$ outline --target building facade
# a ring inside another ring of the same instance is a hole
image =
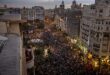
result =
[[[88,50],[92,52],[94,56],[96,56],[100,58],[103,57],[110,56],[110,1],[108,0],[96,0],[94,5],[85,5],[83,10],[83,14],[80,27],[80,38],[83,43],[88,49]]]
[[[36,20],[36,19],[44,21],[42,20],[46,19],[45,18],[44,14],[45,15],[44,11],[45,11],[43,7],[39,6],[35,6],[31,8],[25,8],[25,6],[22,10],[21,8],[21,15],[22,19],[27,20]]]
[[[76,3],[78,2],[74,1],[73,1],[70,9],[68,8],[69,9],[64,9],[64,6],[65,6],[63,1],[59,8],[55,8],[55,12],[57,16],[56,15],[57,21],[57,27],[61,29],[61,30],[65,32],[72,37],[79,37],[80,27],[80,20],[82,16],[81,7],[82,6]],[[62,6],[63,8],[61,8]]]
[[[28,14],[29,8],[27,8],[23,7],[21,10],[21,19],[24,20],[28,20]]]
[[[79,37],[80,27],[80,20],[82,16],[82,14],[81,10],[77,9],[68,9],[70,10],[66,10],[65,15],[66,13],[65,19],[66,25],[65,23],[66,27],[66,33],[70,35],[72,37]]]
[[[36,6],[32,7],[32,8],[34,12],[34,18],[35,20],[38,19],[43,21],[45,18],[45,11],[43,7],[41,6]]]
[[[54,9],[46,9],[45,12],[45,17],[52,18],[50,19],[54,18],[55,14]]]

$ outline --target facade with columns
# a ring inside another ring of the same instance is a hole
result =
[[[91,5],[85,5],[83,10],[83,14],[80,27],[80,38],[83,43],[88,49],[88,50],[92,52],[93,54],[94,55],[100,58],[103,57],[110,56],[110,0],[95,0],[95,4]]]

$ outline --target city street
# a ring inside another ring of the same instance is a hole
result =
[[[9,0],[0,0],[0,75],[110,75],[110,0]]]
[[[94,69],[91,64],[87,63],[86,63],[82,60],[82,56],[84,58],[83,54],[81,54],[81,50],[77,47],[74,47],[74,44],[72,49],[71,47],[69,39],[68,41],[67,38],[69,36],[65,36],[64,38],[63,32],[62,32],[58,30],[51,30],[51,28],[47,28],[49,29],[46,29],[41,35],[42,40],[43,38],[44,44],[42,48],[43,48],[43,53],[39,54],[35,54],[35,65],[36,69],[35,70],[35,74],[44,75],[49,75],[53,74],[54,75],[59,75],[57,74],[62,75],[99,75],[99,73],[98,69]],[[46,56],[44,56],[45,52],[46,52]],[[104,74],[101,75],[105,75],[105,73],[106,72],[103,72]],[[46,49],[47,51],[45,51]],[[108,75],[107,73],[106,75]]]
[[[103,68],[100,72],[99,69],[94,67],[91,62],[91,60],[87,58],[89,56],[85,56],[82,51],[77,45],[72,43],[71,40],[68,39],[69,36],[67,35],[62,31],[61,31],[54,26],[54,24],[52,25],[45,25],[45,29],[42,29],[36,28],[33,33],[28,33],[30,34],[24,33],[25,36],[26,34],[25,38],[29,38],[24,42],[25,43],[25,47],[26,47],[33,50],[34,47],[34,55],[28,55],[28,58],[30,59],[27,59],[28,61],[33,59],[32,56],[34,56],[34,70],[35,75],[37,74],[42,75],[52,75],[50,74],[57,75],[100,75],[101,72],[101,75],[109,75],[107,71],[108,70],[103,70]],[[32,68],[29,75],[31,75],[33,71],[33,69]],[[34,42],[35,38],[37,41],[39,38],[39,41]],[[34,39],[33,42],[28,42],[33,39]]]
[[[34,74],[45,75],[52,75],[50,74],[57,75],[101,75],[109,75],[108,70],[109,69],[99,69],[96,64],[94,67],[92,59],[88,58],[88,54],[89,54],[88,52],[86,56],[81,49],[73,42],[75,41],[71,41],[70,37],[67,34],[60,30],[55,27],[53,23],[52,25],[45,25],[45,28],[43,29],[35,28],[33,31],[33,33],[24,33],[25,37],[24,38],[24,45],[26,49],[32,49],[31,54],[29,50],[29,55],[27,57],[27,61],[30,61],[34,59],[34,67],[31,68],[28,74],[30,75]],[[34,51],[34,55],[33,56],[33,51]],[[28,54],[27,52],[26,55]],[[34,47],[34,50],[33,49]]]

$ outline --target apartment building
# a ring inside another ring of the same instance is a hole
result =
[[[81,4],[79,4],[74,0],[72,3],[71,8],[65,9],[64,6],[65,6],[63,1],[59,8],[56,7],[55,9],[56,17],[55,19],[57,20],[56,24],[57,22],[57,27],[68,34],[69,36],[74,37],[79,37],[80,27],[80,20],[82,16],[82,11]],[[62,7],[64,8],[61,8]],[[63,15],[60,15],[61,14]]]
[[[91,5],[85,5],[83,10],[83,14],[80,27],[80,38],[82,42],[89,51],[93,53],[94,56],[101,58],[101,57],[104,58],[102,57],[110,56],[110,0],[95,0],[95,4]]]
[[[44,11],[45,11],[43,7],[39,6],[35,6],[31,8],[25,8],[25,7],[21,9],[21,18],[24,20],[36,20],[37,19],[43,21],[45,18],[44,14],[45,15]]]

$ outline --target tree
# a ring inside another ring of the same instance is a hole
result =
[[[35,57],[37,55],[43,55],[44,49],[43,48],[39,48],[37,49],[36,49],[34,53],[35,53]]]
[[[44,23],[43,22],[39,22],[37,26],[39,29],[43,29],[44,27]]]

